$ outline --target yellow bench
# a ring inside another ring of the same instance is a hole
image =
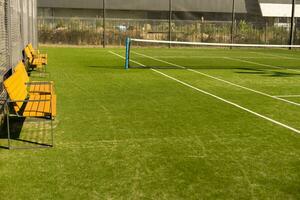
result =
[[[5,109],[7,117],[8,144],[8,148],[10,149],[14,148],[11,145],[11,140],[9,118],[14,116],[15,117],[20,117],[27,118],[25,117],[36,118],[42,118],[46,119],[51,120],[51,136],[52,140],[50,145],[47,145],[47,147],[53,147],[53,121],[56,116],[56,95],[52,93],[46,94],[34,93],[30,93],[27,91],[27,87],[24,83],[24,78],[22,78],[22,72],[19,70],[14,73],[7,79],[3,82],[4,88],[7,92],[8,98],[5,103]]]
[[[33,56],[33,57],[37,58],[40,57],[45,59],[47,63],[47,61],[48,55],[46,54],[41,54],[39,50],[36,50],[34,49],[32,44],[30,43],[26,46],[28,47],[30,51]]]
[[[30,82],[30,80],[26,70],[26,68],[23,62],[21,60],[13,70],[15,72],[20,72],[20,76],[21,78],[28,87],[27,89],[29,93],[33,93],[48,94],[54,94],[54,83],[51,81],[34,81]]]
[[[24,49],[24,53],[27,60],[31,68],[33,68],[42,69],[47,63],[46,59],[41,57],[37,57],[35,58],[32,54],[28,46]]]

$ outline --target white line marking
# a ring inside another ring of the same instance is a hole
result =
[[[294,98],[300,97],[300,95],[276,95],[273,97],[277,97],[281,98],[279,97],[284,98],[291,98],[296,97]]]
[[[153,69],[150,69],[153,71],[159,74],[172,80],[190,88],[195,90],[199,92],[207,95],[226,103],[252,114],[256,116],[266,120],[280,126],[299,134],[300,134],[300,130],[297,129],[270,118],[258,113],[239,105],[223,98],[208,92],[191,85],[173,77],[166,74],[157,70]],[[108,51],[111,53],[123,59],[125,59],[126,58],[122,56],[111,51]],[[144,67],[146,67],[146,65],[144,65],[138,62],[131,60],[131,61]]]
[[[124,59],[126,58],[112,51],[110,51],[108,52],[119,57],[123,59]],[[132,60],[131,61],[131,62],[135,63],[143,67],[147,67],[146,66],[136,61]]]
[[[300,103],[296,103],[285,99],[283,99],[279,97],[270,95],[263,92],[262,92],[249,88],[243,86],[230,82],[223,79],[218,78],[207,74],[202,72],[197,71],[192,69],[189,69],[183,66],[173,63],[169,62],[159,59],[143,54],[135,52],[132,52],[132,53],[148,58],[161,62],[183,69],[185,69],[192,72],[197,73],[202,75],[216,80],[219,81],[226,83],[230,85],[244,89],[261,95],[268,97],[285,102],[293,105],[300,106]]]
[[[254,62],[246,60],[236,58],[224,57],[226,59],[236,61],[247,63],[256,65],[261,66],[272,68],[276,69],[289,70],[294,72],[298,72],[299,73],[300,71],[298,70],[291,69],[282,67],[275,66],[266,64],[258,63],[259,62]]]

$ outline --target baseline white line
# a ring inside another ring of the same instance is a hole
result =
[[[236,84],[220,78],[215,77],[205,73],[191,69],[189,69],[183,66],[173,63],[159,59],[143,54],[135,52],[131,52],[133,53],[150,59],[156,60],[156,61],[165,63],[169,65],[170,65],[183,69],[185,69],[192,72],[197,73],[210,78],[213,79],[226,83],[230,85],[244,89],[261,95],[278,100],[288,103],[293,105],[300,106],[300,103],[298,103],[284,99],[283,99],[279,97],[270,95],[263,92],[259,91],[246,87]]]
[[[203,90],[184,82],[155,69],[150,69],[153,71],[159,74],[172,80],[190,88],[195,90],[199,92],[207,95],[226,103],[231,105],[234,107],[238,108],[254,115],[258,117],[266,120],[280,126],[285,128],[298,134],[300,134],[300,130],[297,129],[285,124],[275,120],[263,115],[251,110],[237,104],[218,96]],[[111,53],[123,59],[125,59],[125,57],[111,51],[108,51]],[[141,64],[141,66],[146,67],[146,65],[144,65],[136,61],[130,60],[133,62],[137,64]]]
[[[226,59],[236,61],[242,62],[250,64],[254,64],[254,65],[267,67],[277,69],[287,70],[295,72],[298,72],[299,74],[300,70],[296,70],[282,67],[275,66],[271,65],[265,64],[260,63],[246,60],[236,58],[224,57]]]
[[[294,98],[300,97],[300,95],[276,95],[273,97],[277,97],[281,98],[279,97],[284,98],[291,98],[296,97]]]

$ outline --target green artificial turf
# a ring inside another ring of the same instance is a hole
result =
[[[131,70],[124,70],[124,60],[110,52],[124,56],[124,49],[54,48],[44,48],[49,57],[48,70],[56,86],[58,113],[55,123],[55,147],[51,149],[23,150],[0,150],[0,197],[4,199],[300,199],[300,134],[281,125],[272,122],[221,100],[225,100],[292,128],[300,130],[300,97],[284,97],[288,102],[271,96],[300,95],[300,52],[284,50],[206,49],[187,49],[133,48],[131,55]],[[40,132],[33,131],[26,120],[20,133],[20,138],[26,133],[28,140],[39,140]],[[2,136],[1,144],[4,148],[7,142]],[[201,91],[217,96],[218,98],[205,94]],[[135,61],[148,67],[140,67]],[[193,70],[181,69],[177,65]],[[181,80],[184,84],[174,81]],[[157,72],[163,72],[167,77]],[[15,144],[21,141],[14,140]]]

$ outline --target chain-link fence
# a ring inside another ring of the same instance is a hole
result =
[[[2,97],[6,95],[3,92],[3,85],[2,83],[5,76],[9,75],[11,68],[23,59],[22,51],[27,44],[31,43],[35,46],[37,46],[37,30],[36,26],[37,22],[37,0],[0,0],[0,96]],[[0,125],[1,123],[1,111],[2,107],[0,101]]]
[[[146,0],[136,6],[136,2],[132,7],[139,9],[138,10],[118,4],[114,1],[101,0],[98,4],[99,10],[95,12],[96,8],[86,10],[79,14],[80,9],[75,9],[79,17],[75,17],[73,12],[72,17],[68,16],[72,9],[67,10],[67,6],[62,10],[52,10],[51,16],[42,16],[38,18],[39,41],[42,43],[59,44],[90,45],[98,45],[102,44],[113,45],[122,45],[127,36],[144,39],[149,39],[183,41],[193,41],[229,43],[282,44],[288,44],[290,41],[292,27],[291,22],[292,4],[293,0],[275,1],[290,6],[287,11],[288,15],[282,16],[274,11],[275,16],[268,16],[261,8],[260,2],[273,2],[262,0],[227,0],[223,1],[215,0],[210,1],[202,0],[163,0],[158,3],[153,3],[152,7],[148,7]],[[294,40],[295,44],[300,44],[300,34],[299,29],[300,25],[295,17],[295,24],[296,26]],[[91,13],[97,13],[97,17],[91,18]],[[295,3],[300,3],[299,0],[295,0]],[[82,17],[86,15],[90,18]],[[67,5],[71,6],[72,2]]]

